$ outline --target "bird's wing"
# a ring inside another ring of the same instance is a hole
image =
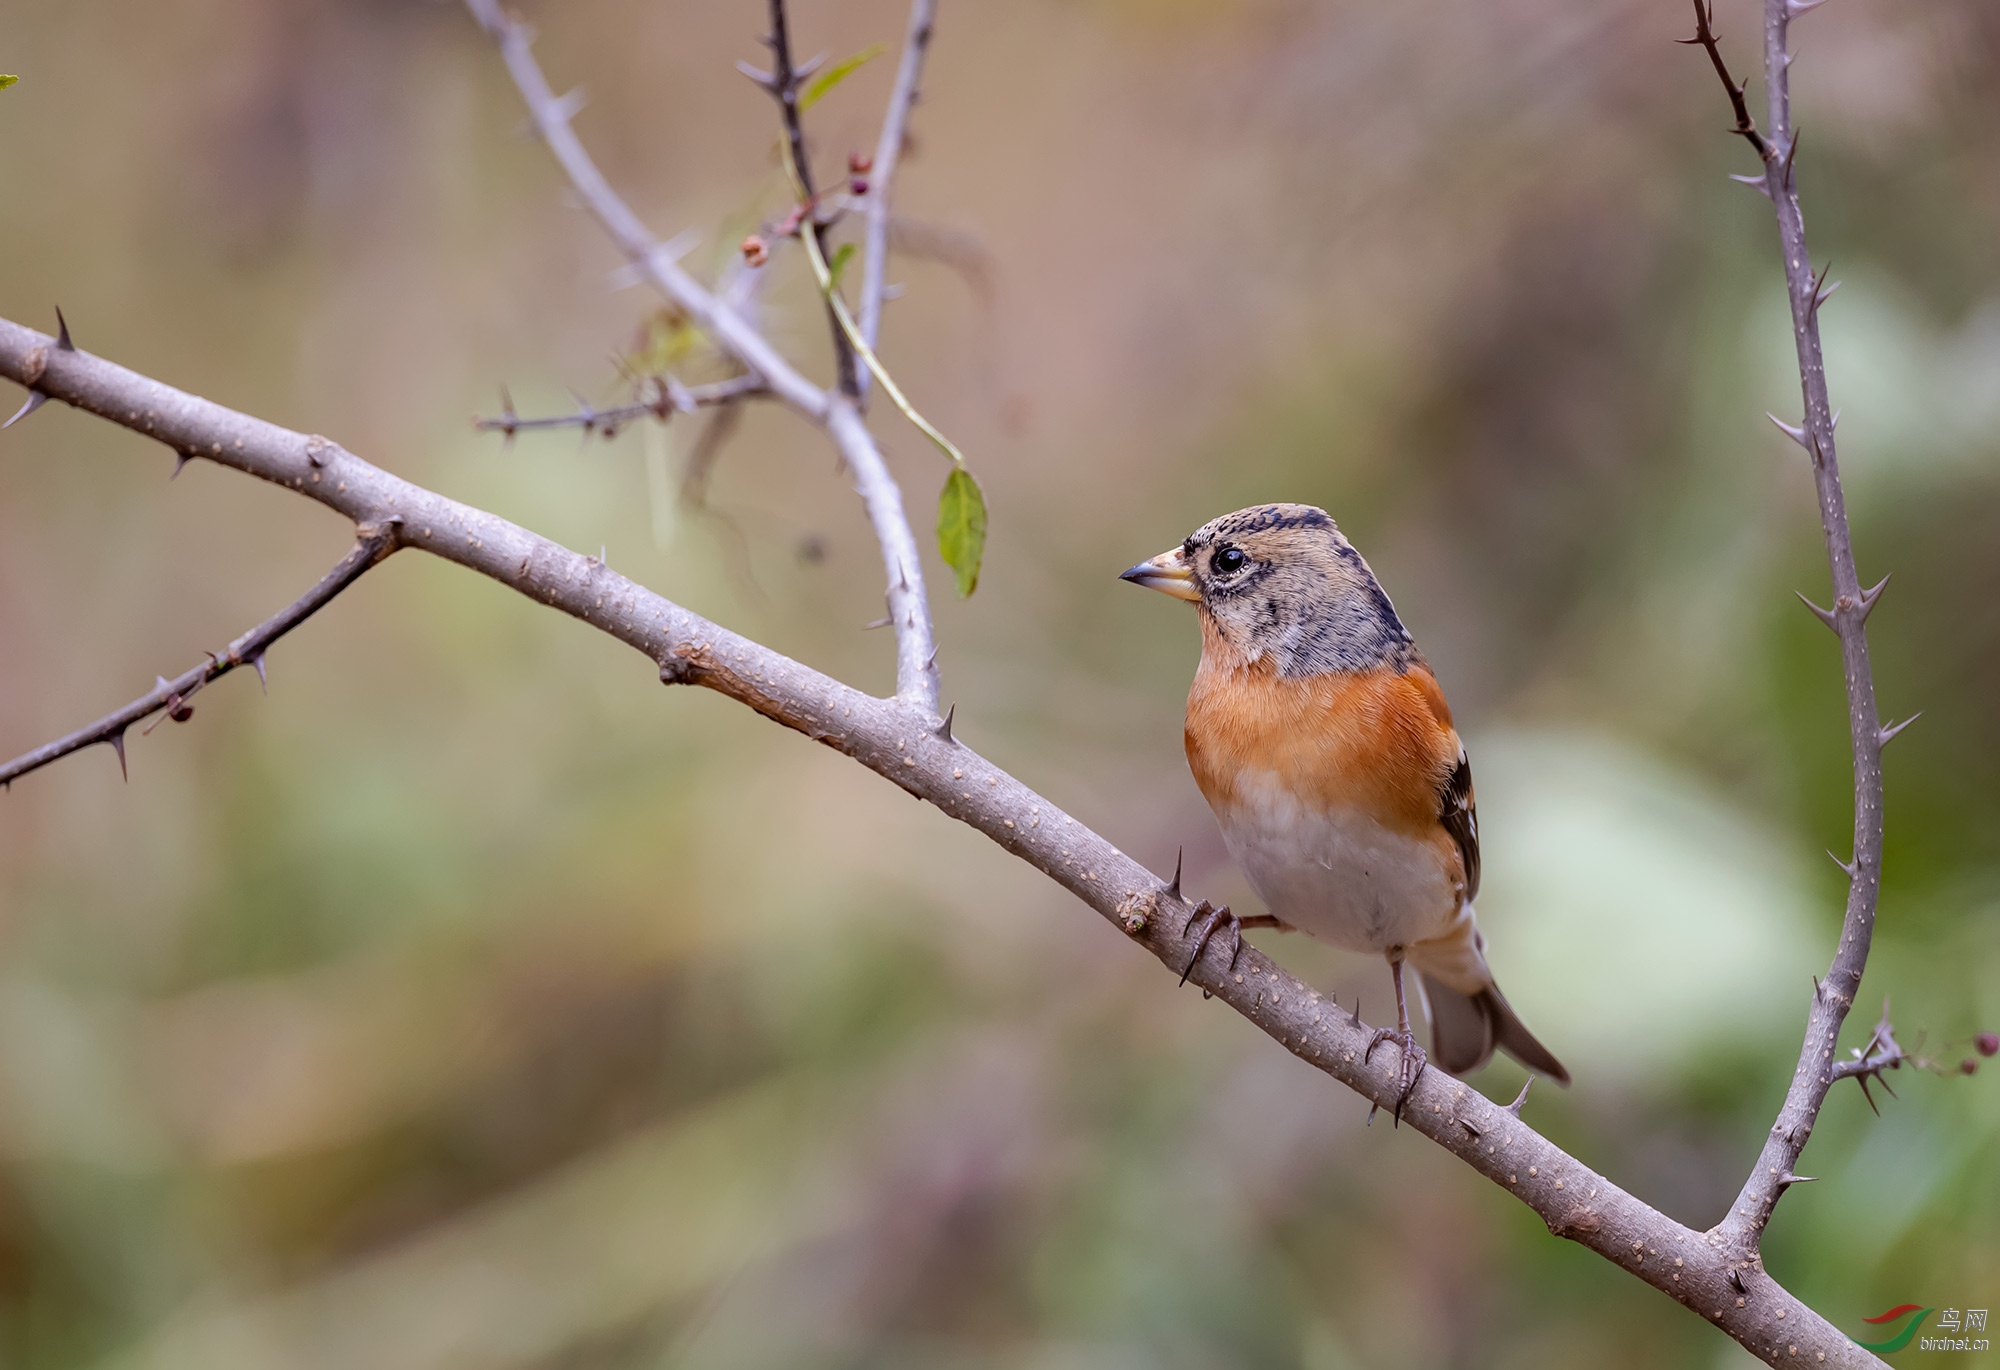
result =
[[[1468,757],[1461,742],[1455,765],[1439,794],[1439,820],[1459,849],[1465,873],[1465,898],[1468,903],[1477,896],[1481,875],[1476,803]]]

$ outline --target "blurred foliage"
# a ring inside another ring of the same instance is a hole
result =
[[[1497,1367],[1737,1365],[1735,1347],[1483,1183],[1169,979],[1038,875],[842,759],[698,690],[664,691],[624,648],[451,567],[399,556],[272,654],[270,698],[235,680],[132,748],[129,786],[106,751],[79,756],[0,795],[0,1365],[66,1367]],[[1502,984],[1579,1080],[1531,1097],[1528,1118],[1616,1181],[1698,1227],[1721,1216],[1776,1109],[1838,920],[1851,784],[1836,644],[1790,597],[1826,579],[1807,472],[1760,414],[1799,406],[1768,205],[1723,177],[1745,158],[1674,5],[1332,0],[1032,0],[944,9],[897,203],[956,258],[906,257],[881,340],[885,363],[979,462],[993,513],[982,595],[935,601],[957,733],[1163,871],[1185,845],[1190,890],[1250,904],[1180,758],[1180,702],[1198,647],[1186,611],[1113,578],[1215,513],[1265,498],[1324,503],[1372,559],[1451,690],[1479,776],[1490,891],[1481,904]],[[0,109],[0,313],[46,326],[60,301],[81,347],[305,431],[571,543],[705,613],[871,690],[891,686],[876,550],[826,443],[782,411],[754,409],[715,459],[702,518],[674,506],[685,420],[603,441],[479,438],[464,422],[508,383],[526,414],[623,391],[617,354],[687,346],[558,186],[493,55],[456,7],[363,0],[76,1],[0,12],[0,50],[25,79]],[[1933,1050],[2000,1020],[2000,385],[2000,11],[1972,0],[1887,8],[1836,0],[1800,25],[1800,173],[1815,254],[1848,283],[1823,316],[1863,573],[1896,572],[1872,631],[1884,710],[1926,715],[1889,753],[1888,870],[1856,1043],[1883,994]],[[348,545],[324,510],[199,463],[53,405],[0,439],[0,751],[21,751],[113,707],[289,601]],[[1881,1116],[1837,1089],[1768,1237],[1769,1268],[1845,1329],[1894,1303],[2000,1303],[2000,1098],[1991,1073],[1900,1079]],[[761,5],[580,0],[533,7],[552,80],[589,87],[579,130],[662,237],[700,230],[690,265],[725,272],[745,231],[786,206],[768,101],[730,68],[756,51]],[[813,152],[825,174],[872,145],[894,63],[868,62],[812,110]],[[787,246],[752,299],[775,340],[824,377],[828,342],[812,276]],[[897,4],[801,3],[801,53],[896,41]],[[1315,983],[1383,1011],[1383,970],[1294,939],[1259,938]],[[874,420],[912,500],[935,480],[935,455],[881,403]],[[1742,65],[1756,20],[1740,0],[1719,16]],[[1477,1084],[1510,1098],[1521,1077],[1498,1064]]]

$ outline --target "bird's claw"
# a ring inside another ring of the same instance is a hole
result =
[[[1203,899],[1193,910],[1181,933],[1184,938],[1198,921],[1204,923],[1180,980],[1184,986],[1218,928],[1227,925],[1230,931],[1230,950],[1228,969],[1233,970],[1241,950],[1241,921],[1227,905],[1218,907]]]
[[[1405,1029],[1383,1028],[1375,1032],[1363,1056],[1364,1065],[1370,1060],[1375,1049],[1385,1042],[1394,1042],[1398,1047],[1402,1058],[1397,1078],[1397,1098],[1393,1113],[1394,1124],[1399,1125],[1401,1113],[1416,1085],[1427,1063],[1427,1057],[1413,1035]]]

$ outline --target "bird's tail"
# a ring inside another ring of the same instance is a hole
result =
[[[1421,976],[1433,1034],[1432,1060],[1445,1072],[1459,1076],[1484,1064],[1498,1048],[1523,1065],[1565,1086],[1571,1082],[1568,1071],[1528,1030],[1493,983],[1471,995],[1458,992],[1427,973]]]

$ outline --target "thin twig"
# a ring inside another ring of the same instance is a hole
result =
[[[909,115],[918,95],[923,65],[934,29],[937,0],[913,0],[897,75],[869,171],[869,177],[859,321],[862,338],[871,350],[877,346],[883,301],[891,212],[891,195],[906,137]],[[868,376],[859,377],[861,399],[866,403]]]
[[[132,725],[163,711],[177,722],[185,722],[192,712],[191,698],[206,685],[240,667],[250,665],[264,678],[264,656],[271,646],[293,628],[304,622],[397,548],[399,534],[393,521],[359,525],[356,546],[305,594],[288,607],[231,642],[221,653],[207,653],[208,660],[170,681],[162,679],[155,689],[94,723],[0,766],[0,785],[6,785],[69,754],[97,744],[110,745],[117,754],[122,774],[126,772],[125,733]]]
[[[1839,1032],[1859,988],[1868,958],[1878,905],[1883,841],[1882,727],[1878,713],[1864,622],[1876,599],[1859,581],[1836,453],[1833,413],[1828,396],[1818,321],[1821,278],[1814,275],[1792,172],[1796,141],[1789,104],[1789,22],[1801,9],[1795,0],[1764,0],[1764,67],[1768,99],[1767,133],[1752,137],[1742,92],[1723,65],[1703,0],[1695,0],[1698,37],[1728,88],[1740,131],[1753,142],[1764,164],[1763,187],[1775,207],[1805,410],[1799,434],[1811,460],[1834,592],[1832,610],[1816,610],[1840,640],[1848,703],[1855,797],[1852,859],[1842,864],[1850,881],[1841,937],[1826,977],[1815,988],[1798,1062],[1783,1105],[1748,1178],[1716,1234],[1739,1259],[1754,1259],[1773,1209],[1785,1190],[1833,1082],[1844,1075],[1834,1060]]]
[[[779,105],[794,172],[805,190],[799,201],[804,212],[798,231],[819,254],[824,255],[823,231],[815,211],[818,200],[807,150],[799,101],[799,87],[804,74],[795,69],[789,34],[785,0],[768,0],[771,33],[766,40],[774,55],[770,82],[761,82]],[[829,319],[836,359],[837,386],[844,395],[856,398],[860,395],[854,353],[845,332],[829,310]]]
[[[849,397],[815,387],[741,314],[696,282],[652,236],[604,177],[570,127],[568,106],[554,94],[532,53],[530,32],[506,15],[496,0],[465,0],[470,13],[496,43],[536,127],[581,200],[644,279],[681,308],[723,348],[763,381],[777,398],[826,430],[838,448],[867,512],[885,564],[887,602],[897,642],[897,696],[935,715],[938,702],[937,646],[928,605],[922,561],[897,486],[876,443]]]
[[[186,453],[193,452],[319,501],[363,526],[401,517],[403,543],[464,566],[591,625],[647,655],[664,681],[708,687],[849,757],[971,827],[1066,888],[1176,974],[1191,959],[1190,902],[1115,846],[967,746],[961,729],[943,738],[934,711],[864,694],[673,604],[602,565],[497,516],[412,484],[335,447],[187,394],[86,353],[51,354],[52,338],[0,319],[0,375],[35,385],[49,395]],[[1768,1361],[1795,1345],[1804,1364],[1850,1366],[1875,1363],[1786,1289],[1708,1234],[1691,1231],[1613,1184],[1464,1083],[1431,1069],[1408,1095],[1403,1121],[1532,1209],[1556,1234],[1588,1248],[1689,1307]],[[1402,1092],[1389,1057],[1365,1058],[1373,1030],[1246,945],[1231,972],[1216,958],[1205,958],[1190,978],[1300,1058],[1372,1102],[1392,1108]]]
[[[509,437],[524,432],[581,428],[587,434],[601,432],[609,438],[633,422],[650,417],[665,421],[675,412],[690,413],[697,408],[728,405],[766,391],[762,378],[747,374],[724,381],[691,387],[660,379],[655,399],[604,408],[582,405],[572,414],[524,418],[513,411],[511,401],[503,395],[503,412],[497,417],[474,417],[473,424],[479,432],[497,431]]]
[[[1732,76],[1720,51],[1719,36],[1714,30],[1712,0],[1693,0],[1697,28],[1694,38],[1675,40],[1684,45],[1698,45],[1704,48],[1727,93],[1737,122],[1731,132],[1745,138],[1761,158],[1769,160],[1770,145],[1757,129],[1748,109],[1745,94],[1748,82],[1738,82]]]

